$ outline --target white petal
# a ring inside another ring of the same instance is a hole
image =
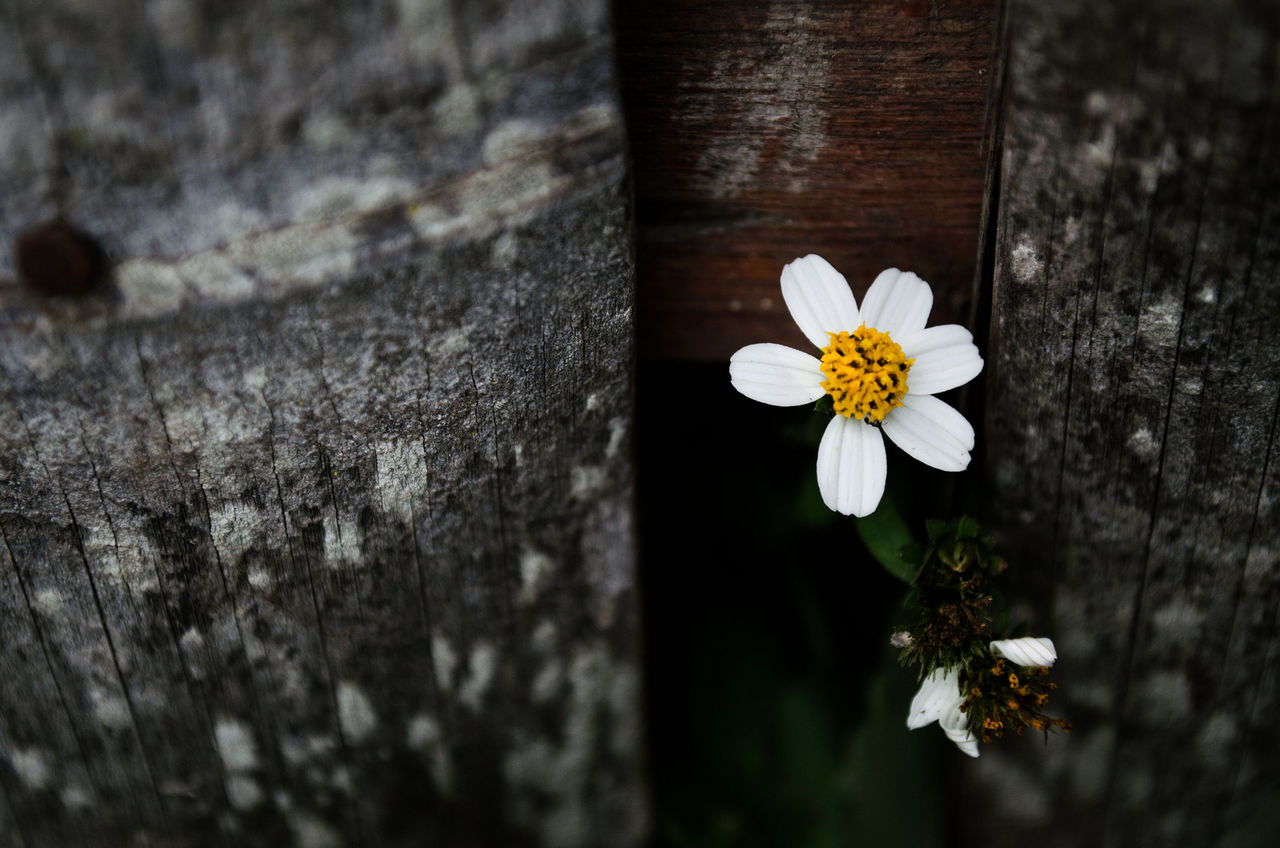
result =
[[[983,361],[969,331],[958,325],[938,325],[900,338],[894,337],[907,357],[915,360],[908,373],[908,387],[910,392],[927,395],[935,394],[967,383],[982,371]]]
[[[900,344],[908,357],[914,357],[941,348],[964,343],[972,343],[972,336],[969,330],[962,326],[954,324],[948,324],[925,328],[912,333],[895,336],[895,340]]]
[[[777,406],[793,406],[814,402],[825,394],[820,360],[810,354],[777,344],[763,343],[747,346],[737,351],[730,359],[731,383],[739,392],[756,401]]]
[[[827,427],[820,443],[817,462],[818,483],[824,502],[829,508],[846,515],[865,516],[875,511],[883,494],[887,472],[886,458],[883,440],[877,428],[836,414]]]
[[[863,302],[861,317],[867,326],[889,333],[894,339],[912,334],[924,328],[933,302],[932,291],[928,284],[912,272],[902,272],[894,267],[881,272],[871,285]]]
[[[961,414],[941,400],[928,395],[918,396],[909,391],[903,399],[903,406],[890,410],[882,425],[883,431],[897,446],[922,463],[944,471],[962,471],[968,466],[975,440],[973,428]]]
[[[845,278],[824,259],[815,253],[795,260],[784,267],[781,277],[781,283],[783,298],[794,320],[810,342],[820,349],[831,343],[828,333],[856,330],[861,323],[856,301]]]
[[[922,681],[920,688],[911,702],[907,723],[908,729],[917,729],[937,720],[947,711],[962,701],[959,686],[959,674],[957,669],[942,670],[937,669]]]
[[[1020,666],[1036,667],[1041,666],[1049,667],[1053,665],[1057,657],[1056,650],[1051,639],[1040,637],[1024,637],[1016,639],[993,641],[990,645],[991,649],[996,655],[1001,656]]]
[[[979,757],[978,742],[969,730],[969,716],[960,710],[959,700],[939,718],[939,723],[946,736],[959,747],[961,751],[972,757]]]

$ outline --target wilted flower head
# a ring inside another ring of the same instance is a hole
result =
[[[1058,687],[1047,679],[1049,671],[1057,656],[1052,640],[1046,638],[1026,637],[992,642],[989,662],[976,661],[971,663],[962,677],[963,685],[968,687],[960,709],[968,715],[969,726],[979,732],[983,741],[988,742],[1009,732],[1020,735],[1028,728],[1041,731],[1052,729],[1070,730],[1070,722],[1044,715],[1041,711],[1048,703],[1050,693]]]
[[[945,733],[967,755],[978,757],[978,741],[989,742],[1010,732],[1021,735],[1027,728],[1043,731],[1071,729],[1068,722],[1043,714],[1050,693],[1057,688],[1047,677],[1058,655],[1049,638],[1031,637],[990,640],[995,625],[990,580],[1007,567],[970,518],[949,522],[929,522],[929,543],[913,553],[919,569],[906,605],[906,627],[894,637],[904,664],[918,667],[922,682],[909,711],[907,723],[912,730],[937,720]]]
[[[910,707],[907,722],[908,729],[917,729],[937,720],[948,738],[969,756],[978,757],[978,738],[988,743],[1010,731],[1020,735],[1028,728],[1044,731],[1051,729],[1070,730],[1070,723],[1046,716],[1039,710],[1047,704],[1048,694],[1057,687],[1047,680],[1048,671],[1057,657],[1051,639],[1027,637],[991,642],[987,651],[974,656],[968,666],[935,670],[924,679]]]

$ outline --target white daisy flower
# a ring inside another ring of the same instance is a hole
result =
[[[817,463],[818,484],[826,506],[843,514],[864,516],[874,512],[882,496],[886,477],[886,457],[881,431],[908,454],[930,466],[951,472],[966,469],[974,443],[974,429],[960,413],[932,395],[963,385],[979,373],[984,365],[969,331],[958,325],[925,326],[934,299],[929,285],[913,273],[888,268],[873,281],[860,310],[845,278],[820,256],[811,254],[786,265],[781,276],[782,295],[792,316],[806,337],[821,350],[821,358],[779,344],[751,344],[733,354],[730,364],[731,384],[746,397],[775,406],[804,405],[830,393],[836,413],[820,441]]]

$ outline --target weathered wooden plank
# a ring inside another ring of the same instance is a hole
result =
[[[989,817],[968,816],[976,845],[1211,845],[1243,822],[1280,777],[1274,662],[1280,597],[1280,517],[1276,513],[1275,437],[1280,403],[1280,242],[1277,147],[1280,11],[1275,3],[1011,3],[1011,47],[993,313],[987,425],[988,466],[1005,535],[1021,551],[1024,571],[1050,602],[1064,707],[1077,729],[1070,738],[1019,757],[983,756],[977,804],[995,805]]]
[[[646,358],[724,360],[741,345],[763,340],[800,341],[777,292],[780,268],[798,255],[819,252],[843,271],[859,295],[886,266],[910,267],[934,284],[939,320],[967,320],[979,248],[979,223],[987,156],[986,123],[993,115],[995,0],[815,3],[803,0],[756,3],[667,1],[656,3],[616,3],[619,61],[635,168],[641,352]]]
[[[0,264],[0,590],[0,780],[5,844],[628,845],[644,838],[628,443],[633,339],[631,241],[621,125],[603,2],[201,4],[6,0],[0,14],[0,241],[8,245],[29,225],[61,213],[95,235],[114,261],[111,277],[96,295],[53,299],[20,287],[10,264]]]

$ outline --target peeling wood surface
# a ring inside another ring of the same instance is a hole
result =
[[[663,0],[656,3],[616,3],[619,63],[635,170],[641,355],[647,358],[725,360],[742,345],[763,340],[802,342],[781,301],[778,285],[782,265],[800,255],[820,252],[845,274],[859,297],[883,267],[911,268],[935,285],[938,321],[967,321],[979,249],[979,228],[988,150],[983,139],[993,111],[995,0],[818,3],[795,0],[760,2]]]
[[[82,300],[48,300],[24,291],[0,263],[0,844],[11,845],[632,845],[644,838],[629,462],[633,272],[622,129],[601,2],[196,4],[6,0],[0,12],[0,236],[6,247],[23,227],[61,212],[97,235],[116,264],[102,292]]]
[[[1021,572],[1049,603],[1035,625],[1059,645],[1059,707],[1077,726],[1070,738],[1028,741],[1020,756],[984,752],[965,812],[973,845],[1189,845],[1270,845],[1275,830],[1252,830],[1273,807],[1280,770],[1277,615],[1280,604],[1280,523],[1276,441],[1280,394],[1280,139],[1280,10],[1275,3],[1053,2],[1011,3],[1011,45],[988,390],[986,461],[1004,534],[1020,552]]]

